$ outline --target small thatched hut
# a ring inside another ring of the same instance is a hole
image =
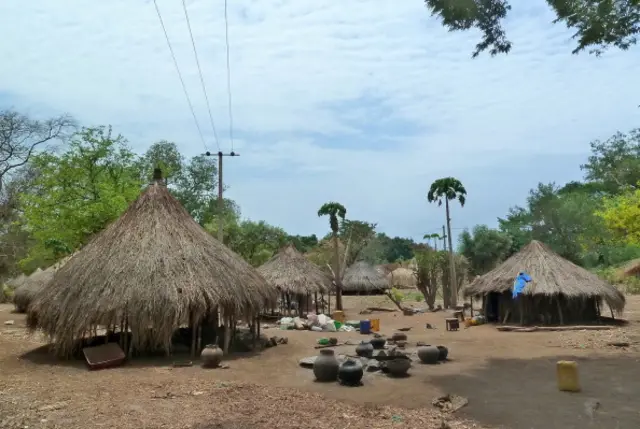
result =
[[[622,267],[617,273],[620,278],[635,276],[636,277],[640,276],[640,257],[627,262]]]
[[[342,280],[343,290],[344,293],[379,293],[389,288],[389,282],[383,273],[382,273],[371,265],[363,261],[355,263],[349,267],[347,269]]]
[[[283,248],[267,262],[258,268],[258,272],[272,285],[278,288],[284,296],[284,300],[290,305],[292,299],[296,300],[299,314],[310,309],[310,297],[315,296],[317,305],[317,294],[323,294],[332,287],[332,279],[328,274],[297,251],[293,245],[289,244]]]
[[[406,268],[397,268],[386,276],[391,286],[396,288],[403,289],[412,289],[417,287],[417,277],[414,270]]]
[[[155,169],[153,182],[129,207],[121,217],[96,236],[66,264],[57,271],[48,286],[40,292],[29,308],[28,324],[31,330],[40,329],[53,338],[53,351],[60,356],[70,356],[87,333],[96,332],[98,327],[106,327],[110,333],[118,329],[122,346],[130,357],[134,351],[163,349],[170,354],[173,333],[184,323],[192,327],[192,355],[199,346],[195,333],[205,320],[217,326],[218,311],[222,312],[225,327],[224,344],[227,352],[231,335],[230,328],[239,317],[253,318],[266,303],[274,300],[278,292],[253,267],[206,232],[168,191],[159,170]]]
[[[603,301],[610,307],[611,313],[624,311],[625,297],[621,292],[592,273],[561,257],[539,241],[533,241],[490,272],[477,278],[464,289],[464,296],[483,296],[484,313],[489,321],[499,321],[506,323],[510,320],[525,324],[536,323],[551,324],[581,323],[597,320],[601,313]],[[525,288],[522,295],[514,300],[512,294],[515,277],[522,271],[526,272],[533,279]]]
[[[53,277],[55,272],[66,263],[72,256],[67,256],[44,270],[38,269],[29,276],[25,278],[20,287],[16,289],[14,296],[14,304],[16,312],[21,313],[27,313],[30,303],[34,300],[38,293],[46,287]]]

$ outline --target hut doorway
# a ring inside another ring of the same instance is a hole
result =
[[[492,323],[500,321],[500,293],[492,292],[485,296],[485,309],[484,314],[487,321]]]

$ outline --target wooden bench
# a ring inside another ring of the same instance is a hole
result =
[[[454,318],[456,318],[460,321],[464,321],[464,310],[456,310],[458,311],[454,311],[453,314]]]
[[[449,331],[457,331],[459,328],[459,322],[458,318],[447,318],[446,320],[445,318],[446,326],[446,330]]]

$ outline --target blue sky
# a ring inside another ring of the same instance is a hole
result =
[[[478,33],[449,33],[432,19],[420,0],[318,0],[311,2],[287,0],[233,0],[229,10],[235,149],[243,155],[224,165],[229,197],[236,199],[246,217],[265,220],[297,234],[326,233],[327,221],[316,217],[318,206],[331,199],[345,204],[350,218],[377,222],[382,232],[419,238],[443,225],[444,210],[426,203],[426,193],[432,180],[451,175],[462,179],[469,193],[466,207],[453,209],[453,227],[461,228],[484,222],[492,227],[511,205],[524,203],[528,190],[540,181],[560,183],[581,178],[579,167],[589,153],[589,141],[639,126],[640,85],[636,83],[640,61],[639,49],[622,52],[613,50],[598,58],[586,54],[572,55],[571,31],[551,23],[553,16],[542,0],[522,6],[516,3],[506,29],[515,46],[509,56],[470,58]],[[200,141],[151,1],[7,0],[0,3],[0,108],[12,107],[38,116],[70,112],[86,125],[110,124],[127,137],[135,150],[141,152],[158,139],[174,140],[188,157],[216,148],[180,0],[157,0],[206,140]],[[193,0],[187,2],[221,148],[229,151],[223,0]]]

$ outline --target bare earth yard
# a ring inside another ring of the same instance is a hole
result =
[[[390,335],[399,327],[412,327],[408,334],[410,344],[418,341],[449,346],[451,361],[437,366],[413,365],[409,379],[391,379],[379,373],[366,373],[363,387],[353,388],[315,383],[312,372],[299,366],[298,359],[318,354],[313,347],[318,339],[326,334],[307,331],[281,331],[273,327],[262,332],[268,335],[288,336],[290,342],[251,356],[232,356],[228,369],[203,370],[199,367],[172,368],[171,360],[137,361],[117,369],[89,372],[82,362],[60,363],[51,358],[37,337],[25,337],[24,315],[13,314],[11,305],[0,305],[0,428],[216,428],[220,429],[279,428],[445,428],[496,428],[527,429],[572,428],[640,429],[640,298],[630,297],[625,317],[631,322],[628,326],[610,331],[590,331],[531,333],[503,333],[488,325],[451,332],[444,331],[445,312],[406,316],[396,313],[380,313],[382,333]],[[555,362],[561,359],[578,360],[583,391],[576,394],[559,392],[556,387]],[[443,415],[431,405],[433,398],[446,392],[468,398],[470,404],[453,415]],[[358,310],[371,304],[388,306],[383,297],[346,297],[347,318],[358,319]],[[339,340],[368,338],[358,333],[335,333]],[[627,341],[631,347],[622,348],[606,345],[611,341]],[[354,346],[337,347],[336,353],[353,353]],[[438,329],[426,330],[425,323],[433,324]]]

